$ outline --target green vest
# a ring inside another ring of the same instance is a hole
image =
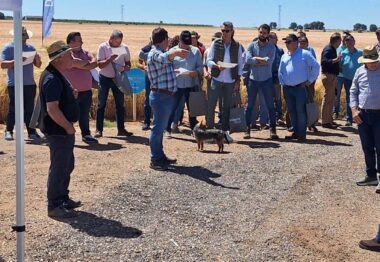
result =
[[[225,51],[224,42],[222,39],[216,39],[214,43],[214,57],[213,61],[216,63],[219,61],[223,61],[224,59],[224,55]],[[230,45],[230,62],[233,63],[238,63],[238,61],[239,43],[233,40],[232,41]],[[230,70],[232,79],[237,80],[238,78],[238,65]],[[211,73],[212,77],[218,77],[221,71],[216,68],[211,68]]]

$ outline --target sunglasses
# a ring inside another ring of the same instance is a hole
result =
[[[232,30],[225,29],[222,29],[221,32],[224,33],[228,33]]]

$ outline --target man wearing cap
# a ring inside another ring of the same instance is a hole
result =
[[[321,56],[321,60],[322,74],[321,78],[324,90],[324,94],[322,104],[322,127],[326,128],[333,129],[337,128],[337,126],[333,121],[333,110],[335,98],[335,93],[337,82],[337,77],[339,73],[339,64],[341,56],[337,54],[336,50],[342,42],[341,35],[338,33],[333,33],[330,38],[330,42],[323,50]]]
[[[204,43],[199,42],[200,36],[196,31],[191,31],[191,36],[192,46],[196,47],[198,48],[200,52],[202,57],[204,56],[204,51],[205,53],[206,47],[202,44]]]
[[[138,64],[137,62],[137,67],[145,72],[145,89],[144,110],[144,122],[142,128],[143,132],[144,131],[150,130],[151,118],[152,111],[149,103],[150,87],[150,83],[149,79],[147,75],[147,58],[150,51],[152,47],[152,45],[151,40],[149,43],[142,48],[141,49],[139,53]]]
[[[92,102],[92,76],[90,70],[97,67],[97,62],[95,57],[89,51],[82,49],[83,41],[80,32],[70,32],[67,37],[66,42],[72,50],[72,55],[75,61],[79,62],[73,63],[73,67],[69,69],[64,72],[65,77],[68,79],[74,89],[78,90],[78,97],[77,101],[79,106],[79,126],[81,130],[82,141],[89,144],[94,143],[98,143],[97,139],[91,136],[89,125],[89,115]]]
[[[363,49],[363,56],[359,57],[358,62],[364,64],[356,70],[350,91],[350,104],[352,111],[353,120],[358,124],[358,129],[364,155],[366,167],[366,177],[361,181],[356,184],[360,186],[377,185],[378,183],[377,173],[380,173],[380,88],[380,68],[379,63],[380,59],[375,46],[369,46]],[[380,187],[378,187],[375,192],[380,193]]]
[[[355,48],[355,40],[353,36],[349,35],[344,38],[344,42],[346,47],[346,49],[341,52],[341,58],[340,62],[343,79],[344,89],[345,87],[346,101],[346,122],[345,126],[352,126],[353,121],[352,116],[350,105],[350,90],[354,76],[356,71],[360,66],[358,62],[358,58],[363,55],[362,50]]]
[[[72,67],[73,59],[71,53],[71,49],[62,41],[56,41],[49,46],[47,50],[50,60],[49,64],[41,75],[40,84],[40,92],[41,110],[43,126],[41,129],[46,136],[49,143],[50,155],[50,163],[47,187],[48,211],[48,216],[55,218],[68,218],[77,215],[71,210],[80,206],[82,202],[72,200],[69,196],[69,190],[70,176],[74,168],[74,153],[75,131],[73,124],[78,118],[78,111],[77,102],[72,87],[62,73]]]
[[[168,170],[168,165],[176,163],[176,159],[171,159],[166,156],[163,150],[163,133],[168,124],[170,115],[173,109],[175,101],[175,94],[177,91],[177,86],[176,75],[173,66],[173,59],[177,56],[185,59],[190,52],[180,48],[169,51],[166,51],[168,47],[169,41],[168,32],[163,28],[155,28],[152,33],[152,48],[148,54],[147,63],[147,71],[149,79],[151,83],[150,104],[153,110],[153,126],[151,131],[150,140],[151,159],[150,168],[160,171]]]
[[[293,132],[290,136],[286,136],[285,139],[296,139],[301,142],[306,139],[307,116],[306,114],[307,92],[306,88],[317,79],[320,68],[319,64],[309,51],[302,49],[298,47],[298,40],[297,36],[293,34],[290,34],[284,39],[288,50],[289,51],[282,56],[279,67],[279,80],[283,87],[285,99],[291,122],[293,128]]]
[[[38,140],[40,139],[40,137],[34,128],[29,127],[30,120],[33,112],[35,95],[36,95],[36,84],[34,78],[34,66],[40,68],[42,63],[40,57],[36,50],[32,45],[27,43],[27,40],[32,37],[33,33],[22,26],[22,44],[23,58],[25,60],[26,51],[30,54],[34,55],[33,62],[28,64],[23,65],[23,88],[24,110],[24,122],[26,125],[29,139]],[[14,60],[14,42],[10,42],[4,46],[1,56],[1,69],[7,69],[7,85],[9,100],[9,108],[6,123],[5,140],[13,140],[13,131],[15,123],[15,83]],[[13,29],[10,33],[13,35]]]
[[[203,70],[202,57],[200,52],[197,47],[192,46],[192,36],[190,32],[186,30],[181,32],[180,37],[180,41],[178,45],[170,49],[169,51],[174,51],[178,49],[183,49],[189,51],[189,54],[186,58],[176,57],[173,60],[173,65],[175,70],[179,70],[181,68],[188,70],[185,74],[178,74],[176,79],[177,85],[178,90],[176,94],[176,100],[170,117],[168,126],[167,130],[170,134],[172,130],[178,133],[178,124],[180,120],[180,116],[183,111],[184,106],[184,102],[186,102],[187,108],[189,110],[189,102],[190,92],[198,91],[200,87],[200,83],[199,79],[203,76]],[[192,130],[196,124],[196,117],[189,117],[190,129]]]
[[[99,138],[103,136],[104,115],[109,91],[111,88],[114,99],[116,108],[116,112],[117,130],[118,128],[117,136],[130,136],[134,134],[125,130],[124,117],[124,95],[117,87],[113,80],[115,76],[115,69],[123,72],[129,70],[131,66],[130,57],[130,53],[128,47],[122,43],[123,39],[123,33],[119,30],[113,30],[108,41],[100,44],[97,54],[98,65],[100,69],[99,74],[100,88],[98,91],[98,98],[96,122],[96,130],[95,137]]]
[[[255,106],[258,92],[262,93],[269,113],[270,131],[270,139],[278,139],[276,132],[276,114],[274,105],[275,93],[272,76],[272,66],[276,53],[275,45],[268,43],[268,38],[270,31],[270,27],[266,24],[262,24],[259,28],[259,34],[258,39],[249,45],[246,52],[246,63],[250,65],[250,73],[247,91],[248,95],[246,111],[245,111],[247,130],[244,138],[250,138],[250,128],[252,120],[252,111]]]
[[[233,90],[239,90],[240,86],[240,78],[243,72],[244,61],[243,60],[243,49],[239,42],[235,41],[233,37],[234,33],[234,28],[232,22],[224,22],[221,29],[222,34],[222,38],[214,40],[208,54],[207,65],[211,70],[211,74],[212,78],[210,86],[208,90],[208,106],[206,118],[206,122],[207,128],[214,128],[215,122],[215,108],[219,97],[222,97],[222,130],[227,132],[229,128],[230,108]],[[225,68],[217,62],[222,62],[236,64],[236,66],[229,68]]]

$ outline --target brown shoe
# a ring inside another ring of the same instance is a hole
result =
[[[380,252],[380,244],[376,239],[372,239],[370,240],[362,240],[359,242],[359,246],[360,248],[376,252]]]

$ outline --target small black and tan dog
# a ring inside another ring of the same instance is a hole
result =
[[[204,141],[213,139],[217,144],[218,146],[218,153],[222,153],[224,149],[224,140],[228,141],[225,132],[219,129],[206,129],[206,126],[202,124],[202,121],[201,123],[196,125],[193,130],[193,133],[198,146],[198,151],[203,151]]]

